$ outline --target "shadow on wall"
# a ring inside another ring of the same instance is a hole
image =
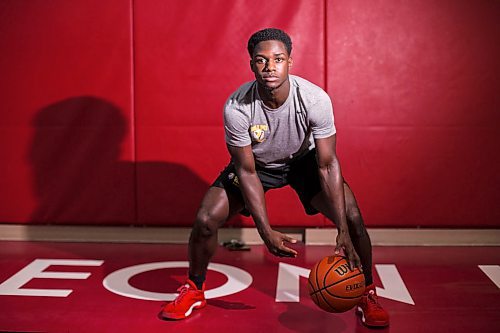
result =
[[[28,155],[32,167],[34,188],[37,200],[37,205],[30,218],[30,223],[49,224],[126,224],[184,226],[191,225],[200,202],[209,185],[185,166],[173,163],[155,162],[135,162],[120,161],[121,147],[127,133],[127,122],[118,108],[103,99],[87,96],[66,99],[48,106],[39,111],[33,120],[34,135]]]

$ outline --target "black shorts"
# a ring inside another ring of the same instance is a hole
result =
[[[268,169],[260,167],[256,167],[257,174],[263,186],[265,193],[269,190],[283,187],[289,185],[296,191],[307,215],[312,215],[316,214],[319,212],[311,206],[310,202],[313,197],[321,191],[321,187],[319,179],[318,168],[315,148],[297,161],[293,162],[291,165],[275,169]],[[223,170],[217,179],[213,182],[212,186],[222,188],[239,198],[244,202],[239,186],[239,181],[236,175],[234,164],[231,161],[228,166]],[[246,216],[250,216],[249,211],[245,209],[240,213]]]

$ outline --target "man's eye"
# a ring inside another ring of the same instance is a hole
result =
[[[265,64],[266,62],[266,60],[264,59],[258,59],[257,58],[256,63],[261,64]]]
[[[282,58],[277,58],[275,61],[278,63],[280,63],[284,61],[284,59]]]

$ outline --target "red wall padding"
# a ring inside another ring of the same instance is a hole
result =
[[[385,1],[337,0],[329,3],[327,12],[328,22],[328,91],[335,100],[340,153],[346,178],[350,180],[362,207],[367,221],[376,225],[461,226],[500,226],[500,162],[498,133],[500,128],[500,43],[499,1]]]
[[[324,80],[324,12],[323,1],[290,2],[286,0],[274,1],[227,1],[219,4],[203,0],[192,0],[187,2],[152,0],[135,2],[135,72],[138,187],[138,205],[139,221],[150,224],[191,224],[200,201],[209,186],[229,160],[224,140],[222,125],[222,107],[229,94],[243,83],[253,79],[249,66],[249,57],[246,51],[246,41],[254,31],[272,25],[279,26],[291,33],[297,46],[293,53],[297,63],[295,71],[322,85]],[[270,219],[277,225],[298,225],[303,224],[322,225],[324,220],[320,215],[308,220],[293,191],[288,188],[268,193]],[[308,68],[307,64],[319,65]],[[252,224],[247,220],[244,225]]]
[[[0,221],[20,223],[135,223],[134,153],[131,76],[131,4],[123,0],[47,1],[12,1],[0,1],[0,37],[2,48],[0,60],[0,94],[1,98],[0,151]]]
[[[338,149],[345,176],[357,195],[368,226],[436,226],[479,227],[499,226],[500,164],[496,134],[500,124],[499,81],[500,75],[498,38],[500,34],[499,1],[349,1],[345,0],[285,1],[171,1],[156,0],[126,1],[28,1],[8,0],[0,2],[0,40],[2,44],[0,95],[2,102],[0,129],[0,222],[6,223],[42,223],[190,225],[204,192],[228,161],[222,130],[222,105],[229,94],[244,82],[252,79],[245,43],[252,32],[271,25],[289,31],[294,43],[294,73],[305,77],[326,89],[334,101],[338,138]],[[319,226],[331,224],[320,216],[306,217],[293,191],[284,189],[268,193],[271,224],[282,226]],[[252,225],[251,220],[238,218],[233,225]]]

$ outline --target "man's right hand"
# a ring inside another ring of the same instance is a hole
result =
[[[298,253],[293,249],[285,246],[285,242],[294,244],[298,241],[293,238],[274,230],[270,230],[269,232],[265,233],[261,233],[261,236],[270,253],[276,256],[281,257],[291,257],[295,258]]]

